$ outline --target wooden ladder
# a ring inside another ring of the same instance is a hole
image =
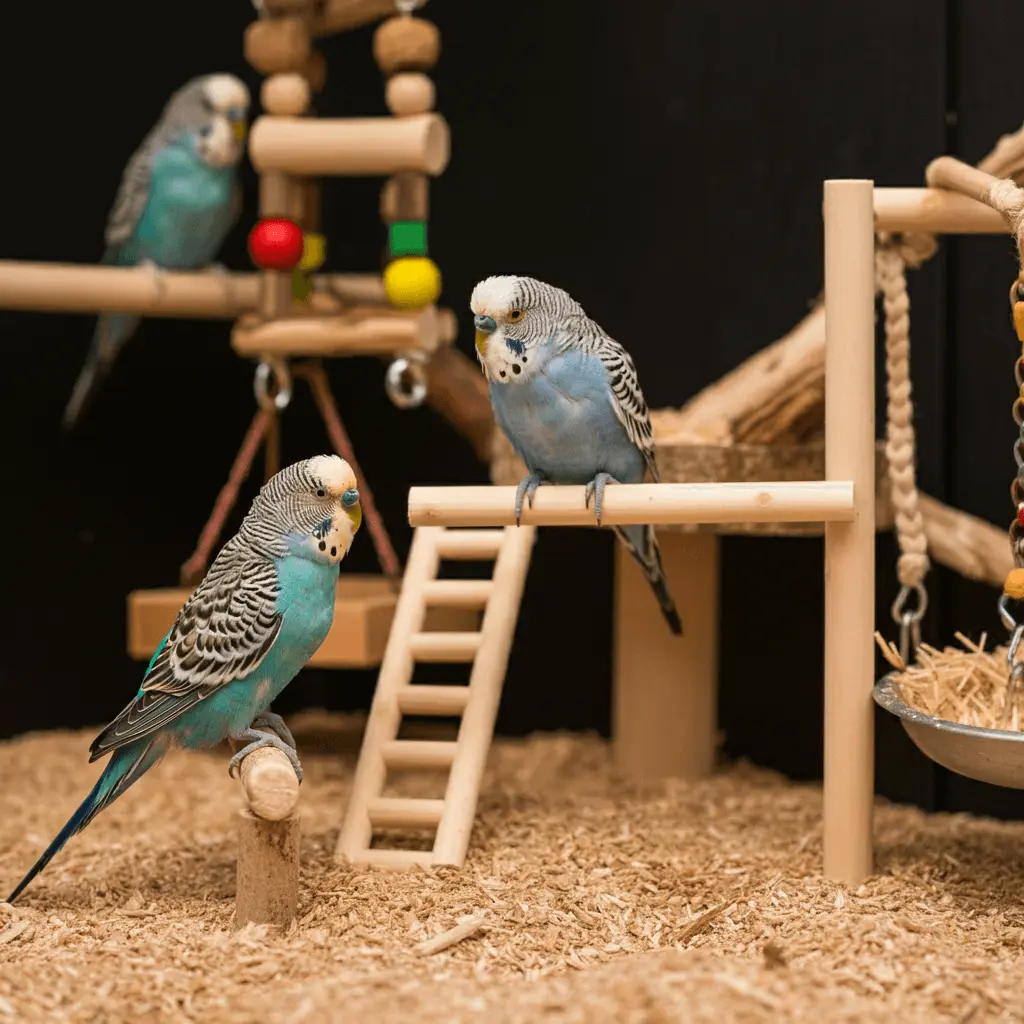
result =
[[[335,856],[375,867],[405,869],[420,864],[464,865],[475,815],[479,791],[493,732],[535,534],[535,527],[508,527],[501,529],[454,529],[434,526],[416,528],[365,731],[350,798]],[[383,795],[388,769],[450,769],[444,799],[387,798]],[[456,741],[397,739],[403,714],[446,717],[462,716]],[[373,849],[371,845],[374,828],[435,828],[432,851]],[[484,609],[480,632],[424,632],[423,627],[428,608]],[[427,685],[411,683],[417,663],[473,663],[468,684]],[[437,578],[443,560],[495,560],[493,575],[488,581]]]

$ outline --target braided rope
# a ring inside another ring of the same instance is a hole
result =
[[[916,450],[913,420],[912,385],[909,370],[910,344],[910,307],[905,271],[907,260],[904,253],[920,259],[920,250],[907,249],[887,241],[877,248],[875,259],[876,285],[882,295],[885,323],[887,398],[886,454],[900,555],[897,564],[897,575],[902,587],[915,587],[921,583],[930,568],[924,524],[916,481]]]

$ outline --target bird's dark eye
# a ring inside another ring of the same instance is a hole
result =
[[[326,496],[325,490],[321,487],[316,490],[316,495],[318,498],[322,498]]]
[[[508,319],[513,322],[520,320],[523,316],[523,310],[516,309],[509,312]]]
[[[359,502],[359,491],[355,488],[350,488],[343,493],[342,500],[343,507],[351,507],[355,505]]]
[[[203,125],[199,130],[199,135],[204,138],[209,136],[213,131],[212,125]]]

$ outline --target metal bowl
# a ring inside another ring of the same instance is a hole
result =
[[[899,695],[895,673],[884,676],[875,686],[873,695],[877,704],[900,718],[907,734],[922,753],[945,768],[969,778],[1007,788],[1024,789],[1024,733],[984,728],[954,723],[925,714],[908,706]]]

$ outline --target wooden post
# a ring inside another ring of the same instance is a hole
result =
[[[874,300],[874,184],[867,180],[829,180],[824,187],[826,342],[826,479],[853,481],[855,510],[853,521],[825,523],[825,579],[824,872],[828,878],[855,885],[872,871],[872,823],[874,768],[874,742],[872,690],[874,662],[875,561]]]
[[[297,904],[300,836],[300,817],[296,809],[299,783],[289,760],[281,750],[267,747],[258,749],[244,758],[240,766],[239,777],[250,807],[239,810],[235,927],[240,928],[249,923],[265,924],[287,929],[293,920]]]
[[[639,780],[652,781],[668,777],[699,778],[713,769],[716,751],[719,602],[719,536],[710,532],[662,532],[659,536],[664,569],[683,622],[684,637],[672,635],[643,574],[623,546],[616,544],[614,628],[613,721],[612,733],[616,765],[624,773]]]

